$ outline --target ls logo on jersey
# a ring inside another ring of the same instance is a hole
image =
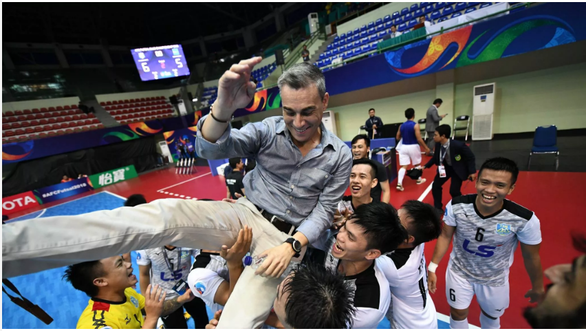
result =
[[[200,282],[199,282],[195,284],[196,291],[201,295],[203,295],[206,289],[205,285]]]
[[[139,305],[138,301],[135,297],[131,297],[131,301],[133,305],[137,308],[139,307]]]
[[[463,244],[463,249],[467,252],[478,256],[487,258],[493,256],[494,254],[494,250],[496,250],[496,248],[502,246],[500,245],[494,246],[484,245],[480,245],[474,250],[472,250],[474,249],[469,247],[471,242],[469,241],[471,240],[466,239]]]
[[[502,236],[505,236],[511,234],[511,225],[509,224],[497,223],[496,232],[498,234]]]

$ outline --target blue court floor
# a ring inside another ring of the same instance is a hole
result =
[[[82,292],[76,290],[68,283],[61,279],[65,269],[64,267],[27,275],[10,279],[23,295],[46,311],[54,320],[50,325],[46,325],[24,310],[11,302],[4,292],[2,294],[2,329],[74,329],[80,314],[87,305],[89,298]],[[101,210],[110,210],[123,206],[124,199],[108,192],[104,191],[93,195],[88,196],[14,219],[10,222],[24,221],[28,219],[55,216],[76,215]],[[449,324],[443,321],[447,317],[438,315],[438,324],[440,329],[449,329]],[[138,266],[136,262],[136,254],[132,251],[134,274],[138,277]],[[386,318],[379,325],[378,329],[388,329],[391,325]],[[188,322],[190,329],[195,327],[191,318]],[[208,307],[208,314],[211,318],[213,314]],[[138,285],[136,290],[140,292]]]

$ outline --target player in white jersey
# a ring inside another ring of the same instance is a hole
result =
[[[432,206],[416,200],[409,200],[402,205],[398,213],[401,222],[408,232],[408,238],[396,250],[377,259],[377,266],[383,271],[390,286],[392,297],[392,303],[387,315],[393,329],[437,329],[438,327],[435,305],[428,292],[424,251],[425,242],[437,239],[441,232],[441,221],[436,209]]]
[[[137,262],[140,274],[139,280],[141,293],[145,293],[148,285],[158,285],[162,287],[166,294],[166,300],[171,300],[179,296],[179,293],[186,291],[188,287],[186,283],[191,264],[191,257],[199,255],[199,250],[188,248],[182,248],[167,245],[167,246],[137,251]],[[196,298],[183,306],[193,318],[195,323],[196,328],[204,328],[208,321],[205,305],[201,300]],[[181,307],[169,315],[161,317],[164,323],[166,328],[178,328],[183,329],[188,327]]]
[[[435,273],[437,266],[447,251],[453,235],[454,243],[446,273],[446,295],[451,308],[450,313],[450,328],[468,328],[467,316],[470,303],[475,294],[481,309],[480,320],[481,328],[500,328],[500,318],[509,304],[509,269],[513,262],[515,250],[519,241],[525,266],[533,287],[524,295],[532,302],[539,302],[544,294],[543,278],[539,250],[541,241],[540,222],[533,212],[505,198],[514,188],[519,171],[514,161],[501,157],[488,160],[481,166],[476,184],[477,194],[456,197],[446,207],[443,231],[437,242],[432,260],[429,266],[429,288],[432,294],[436,291],[437,277]]]

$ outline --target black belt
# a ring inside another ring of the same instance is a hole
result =
[[[272,225],[280,231],[291,236],[295,233],[297,227],[289,223],[275,215],[267,211],[260,207],[255,205],[256,207],[264,218],[268,220]]]

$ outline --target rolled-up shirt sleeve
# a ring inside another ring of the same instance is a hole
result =
[[[264,122],[251,123],[238,130],[233,128],[229,125],[227,129],[215,143],[211,143],[203,137],[202,132],[203,123],[209,115],[206,115],[198,121],[197,128],[197,138],[195,144],[197,154],[204,158],[213,160],[216,159],[222,159],[236,157],[248,157],[257,153],[260,148],[268,129]]]
[[[310,243],[314,242],[331,226],[337,204],[342,198],[344,193],[348,187],[352,165],[352,156],[349,148],[342,148],[342,154],[339,159],[339,164],[337,169],[334,173],[331,180],[320,195],[316,206],[308,217],[303,222],[297,230],[306,236]]]

